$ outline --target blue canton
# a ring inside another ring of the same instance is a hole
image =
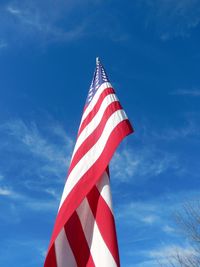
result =
[[[93,79],[92,78],[92,82],[90,86],[88,96],[86,101],[86,105],[88,105],[90,103],[96,92],[99,88],[104,82],[109,82],[109,80],[105,71],[105,70],[100,62],[99,58],[97,58],[96,61],[96,67]]]

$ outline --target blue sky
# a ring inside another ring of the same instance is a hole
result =
[[[156,267],[158,258],[163,262],[167,256],[177,249],[188,254],[191,249],[190,244],[180,235],[173,220],[173,214],[186,201],[200,198],[199,162],[200,150],[200,115],[199,111],[200,91],[200,4],[198,0],[157,0],[113,1],[89,0],[85,1],[43,0],[19,0],[13,1],[1,0],[0,7],[0,170],[0,240],[2,245],[0,249],[0,266],[16,267],[28,267],[43,266],[44,257],[49,241],[61,195],[70,158],[87,93],[95,66],[95,57],[99,55],[119,98],[135,128],[135,133],[127,138],[120,146],[111,163],[111,172],[113,199],[118,233],[122,267]]]

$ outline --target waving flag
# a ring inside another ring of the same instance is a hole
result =
[[[78,133],[77,141],[73,153],[68,174],[60,204],[51,239],[44,266],[50,267],[119,267],[120,265],[114,218],[112,208],[109,177],[109,170],[108,166],[114,152],[122,139],[133,131],[125,113],[121,106],[117,97],[109,81],[105,71],[97,57],[95,73],[89,91]]]

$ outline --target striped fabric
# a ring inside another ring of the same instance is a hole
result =
[[[111,198],[110,187],[109,170],[108,166],[114,152],[122,139],[133,131],[125,113],[120,104],[110,83],[103,67],[97,57],[95,73],[89,91],[78,133],[77,140],[72,157],[70,166],[53,231],[44,266],[49,267],[120,267],[116,233]]]

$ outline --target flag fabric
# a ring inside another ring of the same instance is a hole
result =
[[[72,157],[58,212],[48,250],[44,265],[46,267],[119,267],[120,265],[116,233],[114,218],[112,207],[110,188],[109,163],[117,147],[124,137],[133,132],[131,125],[118,99],[103,67],[98,58],[96,59],[96,67],[84,109]]]

